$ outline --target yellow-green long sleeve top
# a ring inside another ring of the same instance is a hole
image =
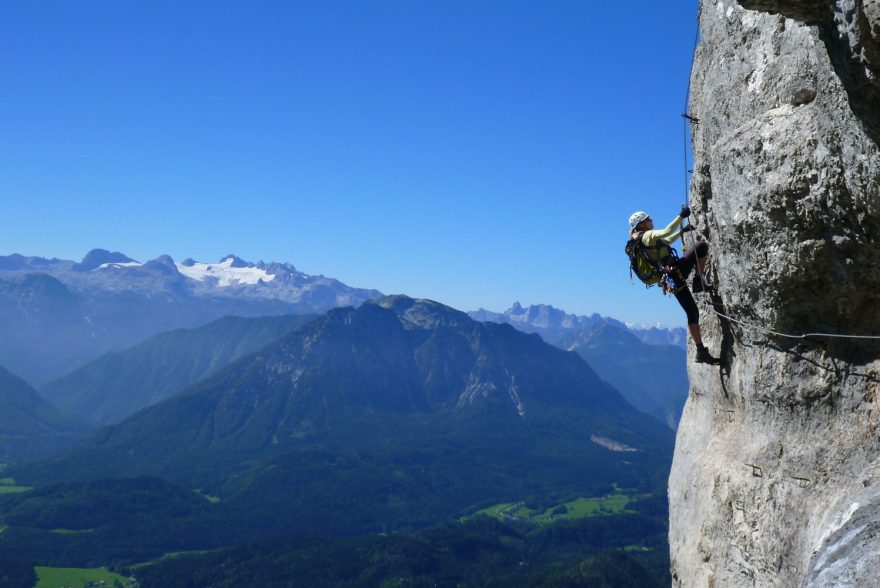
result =
[[[664,229],[656,230],[648,230],[643,233],[642,238],[643,243],[647,246],[653,246],[658,239],[664,239],[669,243],[673,243],[680,237],[681,233],[678,229],[682,220],[681,216],[676,216],[674,220]]]

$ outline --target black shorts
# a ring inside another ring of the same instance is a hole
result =
[[[704,241],[699,241],[696,247],[691,247],[687,248],[677,262],[676,266],[680,273],[680,278],[683,280],[687,278],[697,263],[697,258],[704,258],[708,256],[708,244]],[[678,287],[680,284],[676,284]],[[678,276],[673,276],[677,278]]]

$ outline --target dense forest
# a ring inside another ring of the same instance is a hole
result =
[[[155,477],[57,485],[0,497],[3,531],[0,535],[0,545],[5,561],[1,586],[32,586],[33,566],[82,567],[106,566],[125,575],[135,577],[142,586],[199,586],[284,585],[319,586],[427,585],[564,586],[653,586],[668,583],[666,503],[663,495],[638,495],[620,512],[598,512],[582,518],[558,517],[540,524],[534,520],[474,515],[413,532],[334,536],[274,534],[275,528],[261,526],[262,518],[248,518],[247,511]],[[535,501],[528,506],[539,509],[549,505]],[[552,510],[564,514],[564,505]]]
[[[574,586],[661,586],[669,584],[664,525],[643,517],[612,516],[534,528],[508,524],[482,517],[462,523],[454,523],[407,535],[382,535],[352,538],[323,538],[279,537],[244,547],[203,554],[176,557],[129,570],[143,587],[322,586],[366,587],[371,586],[519,586],[551,587]]]

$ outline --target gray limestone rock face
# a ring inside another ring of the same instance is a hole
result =
[[[704,341],[722,354],[722,367],[689,364],[690,395],[680,424],[670,482],[670,541],[673,581],[676,586],[880,586],[880,341],[812,336],[800,339],[780,336],[813,333],[880,335],[880,50],[880,5],[874,0],[701,0],[700,39],[692,75],[691,115],[700,121],[691,127],[695,165],[690,197],[694,220],[709,241],[714,292],[698,295]]]

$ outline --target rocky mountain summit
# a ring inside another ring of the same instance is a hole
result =
[[[809,336],[801,338],[779,336],[813,333],[880,335],[880,146],[880,5],[875,1],[831,0],[702,0],[700,11],[700,40],[693,72],[690,114],[700,121],[692,127],[695,171],[690,194],[695,221],[711,243],[715,294],[699,296],[705,340],[722,354],[722,368],[689,365],[690,395],[680,424],[670,484],[670,539],[673,581],[676,586],[867,586],[880,585],[880,551],[877,538],[880,502],[880,345],[876,340]]]

